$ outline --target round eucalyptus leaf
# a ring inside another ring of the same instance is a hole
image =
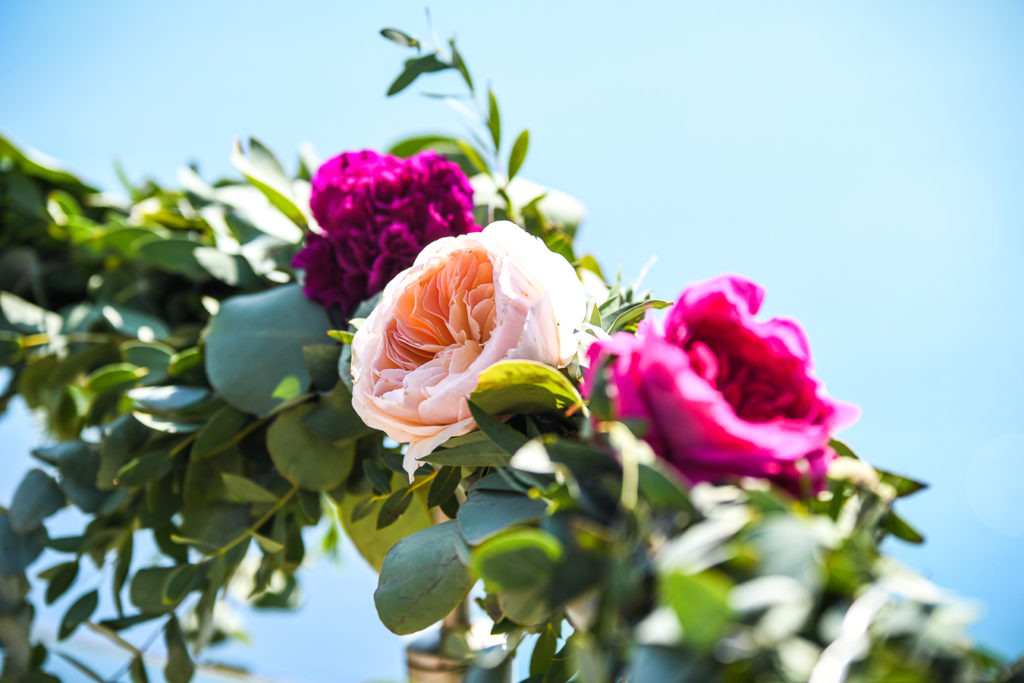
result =
[[[237,296],[226,300],[206,330],[205,366],[207,374],[212,385],[228,403],[245,412],[263,416],[292,396],[295,390],[304,391],[309,387],[310,378],[303,355],[303,345],[325,343],[330,325],[326,312],[305,298],[299,285],[289,285],[250,295]],[[287,393],[280,391],[280,387],[290,387]]]
[[[303,423],[303,419],[315,408],[312,404],[305,404],[283,412],[273,422],[267,432],[267,447],[274,463],[281,475],[303,489],[315,491],[326,491],[334,488],[344,481],[351,469],[355,455],[355,440],[332,442],[319,436]]]

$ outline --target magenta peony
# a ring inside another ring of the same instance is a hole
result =
[[[431,151],[422,152],[406,159],[367,150],[340,154],[324,163],[312,179],[311,209],[318,225],[307,235],[305,245],[294,258],[292,265],[305,271],[304,291],[307,297],[325,306],[338,308],[349,315],[361,301],[381,291],[394,276],[412,264],[422,247],[440,238],[479,231],[472,217],[472,190],[468,180],[456,164]]]
[[[620,333],[591,345],[588,354],[590,362],[585,391],[592,392],[596,373],[607,365],[608,391],[618,418],[643,420],[648,427],[644,437],[658,455],[672,463],[687,480],[719,482],[745,476],[769,479],[798,495],[821,490],[829,462],[836,456],[828,444],[832,433],[854,423],[859,413],[858,407],[831,399],[812,373],[812,361],[805,334],[797,322],[776,318],[762,322],[754,319],[763,299],[763,288],[739,276],[724,276],[689,286],[668,313],[663,326],[646,319],[635,334]]]

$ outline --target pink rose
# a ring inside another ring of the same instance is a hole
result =
[[[569,262],[547,249],[542,241],[509,222],[497,222],[477,233],[439,239],[423,249],[411,267],[398,274],[384,289],[382,299],[356,333],[352,343],[353,407],[367,425],[383,430],[393,440],[409,444],[404,466],[411,473],[418,467],[417,461],[449,438],[475,429],[466,401],[476,387],[481,372],[498,361],[511,358],[535,360],[558,367],[566,366],[575,355],[586,312],[586,299],[581,282]]]
[[[726,480],[746,476],[770,479],[798,495],[821,490],[828,464],[836,455],[828,446],[831,434],[852,424],[860,413],[858,407],[831,399],[813,375],[811,355],[804,331],[795,321],[777,318],[761,322],[754,319],[763,299],[763,288],[739,276],[723,276],[689,286],[670,310],[662,327],[646,319],[635,334],[620,333],[594,343],[587,352],[590,363],[585,389],[589,393],[593,388],[596,373],[607,364],[608,389],[618,418],[643,420],[648,425],[644,437],[659,456],[669,461],[691,482]]]

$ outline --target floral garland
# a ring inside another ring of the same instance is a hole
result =
[[[17,395],[41,415],[53,443],[33,451],[41,466],[25,474],[8,508],[0,508],[0,640],[5,650],[2,681],[48,681],[52,652],[94,680],[147,679],[146,645],[161,636],[168,652],[162,675],[174,683],[191,680],[207,649],[232,635],[215,610],[233,586],[246,585],[249,605],[291,608],[311,540],[333,553],[343,533],[381,575],[374,598],[381,621],[396,634],[414,633],[442,622],[438,639],[409,647],[413,680],[511,681],[514,659],[532,638],[526,682],[584,681],[1014,681],[1021,676],[966,638],[960,603],[880,552],[883,539],[924,540],[892,507],[895,500],[924,488],[918,481],[871,467],[833,436],[856,419],[858,409],[829,397],[815,376],[806,334],[792,319],[756,320],[764,291],[737,274],[689,285],[675,302],[657,300],[633,286],[607,281],[594,256],[577,254],[572,243],[583,212],[576,200],[518,177],[529,147],[529,132],[519,133],[504,160],[500,111],[493,91],[479,92],[454,42],[429,48],[405,32],[385,28],[384,37],[415,52],[387,93],[397,94],[425,73],[454,70],[483,113],[470,142],[437,135],[404,140],[387,152],[345,152],[320,165],[306,154],[295,177],[255,138],[231,156],[244,179],[207,183],[192,168],[181,171],[181,189],[128,184],[129,203],[114,200],[0,138],[0,357],[10,377],[0,407]],[[73,592],[59,629],[59,642],[86,626],[129,653],[123,670],[100,675],[56,643],[33,641],[28,569],[41,557],[60,561],[34,574],[50,604]],[[75,583],[87,562],[107,568],[116,614],[96,615],[100,592]],[[90,520],[79,536],[50,538],[44,521],[71,505]],[[151,538],[161,560],[141,567],[138,550]],[[482,609],[482,620],[466,618],[470,602]]]

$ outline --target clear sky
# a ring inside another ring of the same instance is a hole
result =
[[[986,616],[974,633],[1007,655],[1024,651],[1024,496],[1019,483],[1024,475],[1024,305],[1024,133],[1024,4],[1013,2],[598,2],[533,0],[519,3],[430,2],[434,23],[442,38],[453,32],[478,81],[491,81],[502,105],[506,130],[530,127],[532,147],[522,174],[580,197],[590,210],[579,241],[610,269],[634,275],[652,253],[659,258],[647,281],[658,296],[672,299],[688,282],[728,271],[744,273],[767,287],[766,312],[796,317],[809,331],[818,367],[833,395],[862,405],[864,417],[843,437],[875,464],[931,481],[932,489],[902,504],[902,511],[929,536],[923,549],[892,546],[893,552],[941,584],[985,604]],[[383,94],[405,54],[375,34],[387,24],[425,35],[423,2],[94,2],[0,1],[0,131],[66,162],[71,169],[107,188],[117,189],[110,159],[117,156],[132,177],[149,174],[172,183],[177,166],[195,159],[206,176],[227,173],[233,137],[256,134],[287,160],[304,140],[325,156],[346,149],[383,146],[406,133],[459,129],[459,116],[443,104],[417,96],[418,86],[389,101]],[[268,646],[282,635],[273,618],[258,618],[252,647],[231,650],[265,672],[286,675],[288,660],[306,666],[310,680],[320,679],[332,652],[316,655],[326,637],[361,660],[369,646],[382,653],[381,674],[393,673],[397,649],[382,628],[355,623],[354,614],[371,614],[344,601],[365,599],[373,578],[352,563],[342,570],[323,565],[307,574],[314,601],[304,614],[284,619],[288,650]],[[423,83],[430,91],[457,87],[443,76]],[[28,466],[23,453],[6,450],[16,469]],[[0,500],[7,501],[14,476],[0,484]],[[23,429],[7,422],[3,435]]]

